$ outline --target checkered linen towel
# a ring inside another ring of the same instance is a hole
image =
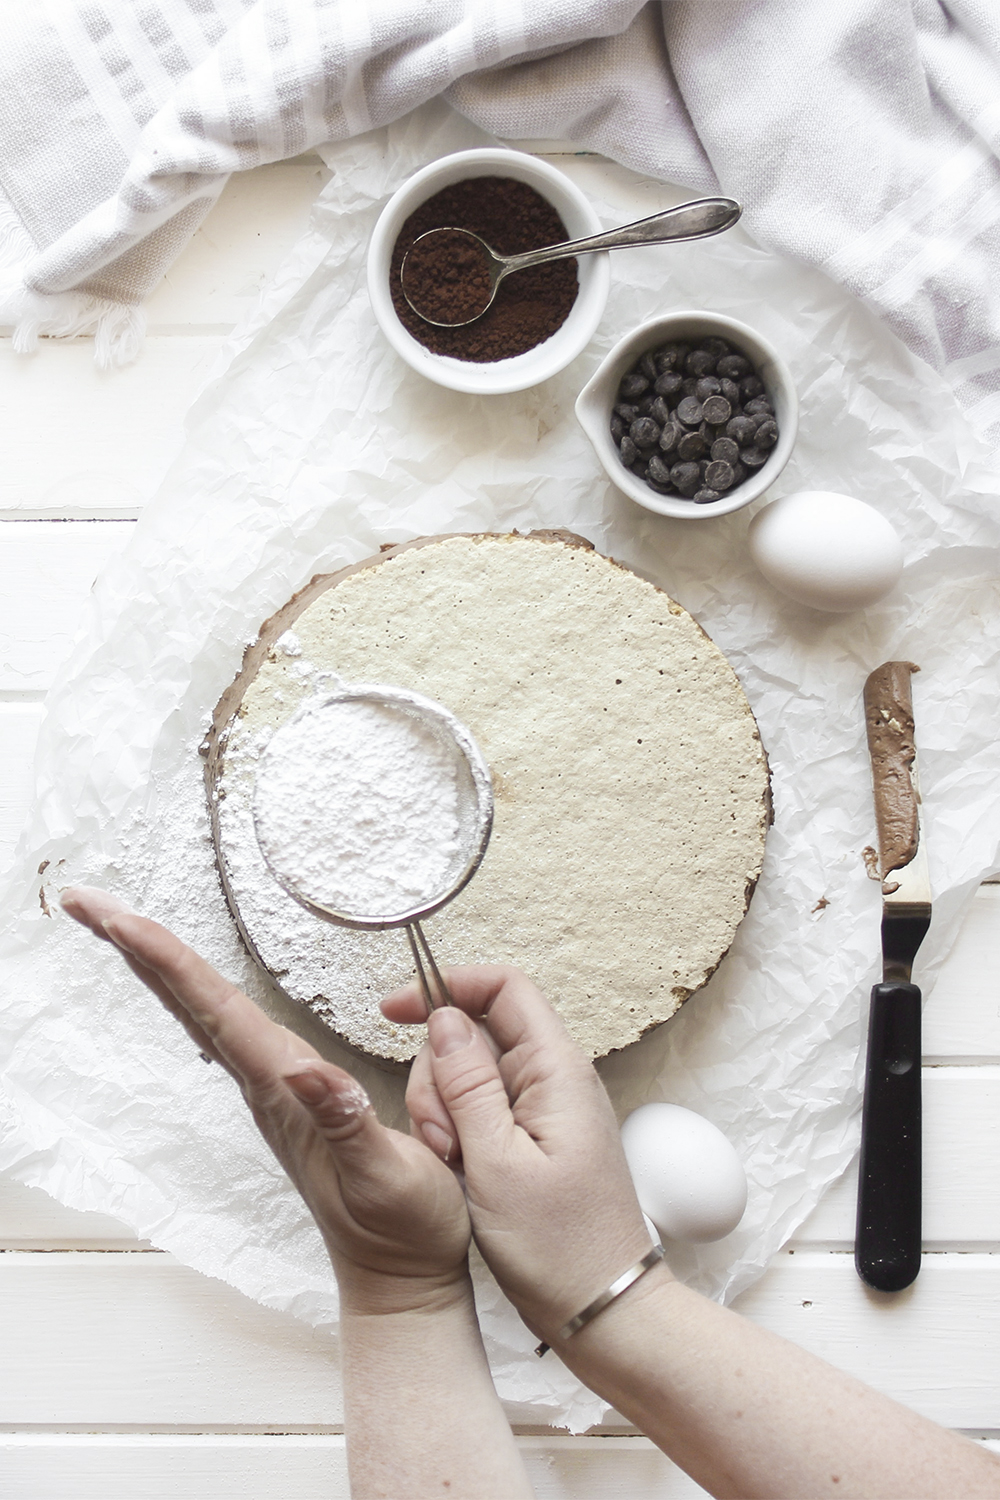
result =
[[[975,426],[1000,433],[1000,8],[996,0],[748,0],[456,0],[40,0],[16,9],[10,0],[0,27],[0,285],[0,320],[15,326],[17,347],[30,349],[38,335],[96,331],[99,362],[129,359],[141,340],[141,303],[212,207],[229,174],[386,124],[437,94],[500,138],[566,137],[647,174],[702,192],[722,190],[744,203],[746,225],[759,241],[818,267],[873,306],[913,350],[949,377]]]

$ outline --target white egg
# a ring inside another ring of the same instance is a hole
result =
[[[903,569],[903,551],[898,535],[890,523],[876,509],[848,495],[821,491],[802,491],[772,502],[753,517],[747,539],[752,558],[769,583],[796,601],[823,611],[844,612],[868,606],[885,596],[895,585]]]
[[[747,1203],[747,1182],[744,1169],[731,1143],[713,1123],[687,1108],[667,1103],[652,1103],[640,1107],[629,1115],[621,1127],[623,1148],[642,1211],[662,1238],[695,1242],[715,1241],[730,1233],[740,1222]]]

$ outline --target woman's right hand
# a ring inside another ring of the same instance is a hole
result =
[[[612,1106],[594,1069],[536,986],[518,970],[504,965],[449,969],[447,979],[456,1006],[437,1009],[428,1020],[429,1043],[413,1063],[406,1102],[415,1132],[454,1166],[461,1155],[473,1232],[484,1259],[530,1328],[549,1343],[557,1342],[557,1330],[651,1248],[627,1167]],[[396,1022],[423,1022],[427,1013],[414,986],[386,998],[381,1008]]]

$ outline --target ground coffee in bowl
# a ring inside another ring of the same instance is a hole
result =
[[[425,322],[407,303],[398,278],[402,261],[415,239],[430,230],[450,226],[473,231],[501,255],[515,254],[565,240],[570,237],[559,213],[541,194],[524,181],[496,176],[477,176],[455,183],[430,197],[406,219],[394,245],[390,267],[390,290],[396,315],[410,334],[432,352],[475,363],[490,363],[524,354],[549,338],[563,325],[578,295],[577,261],[573,258],[521,271],[503,280],[493,305],[476,322],[456,328],[441,327]],[[435,285],[436,270],[432,256],[420,265],[431,286]]]

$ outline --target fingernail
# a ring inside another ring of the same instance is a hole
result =
[[[131,914],[132,910],[124,901],[102,889],[86,886],[67,887],[59,896],[60,905],[71,917],[86,922],[95,918],[102,910],[105,918],[121,914]],[[91,910],[88,918],[87,911],[88,903]]]
[[[329,1088],[326,1078],[310,1068],[296,1073],[285,1075],[284,1080],[291,1091],[300,1101],[308,1105],[318,1105],[326,1099],[329,1093]]]
[[[428,1020],[428,1031],[432,1049],[436,1057],[443,1058],[469,1045],[473,1039],[474,1028],[463,1012],[453,1007],[442,1007],[432,1013]]]
[[[421,1132],[429,1148],[444,1161],[448,1162],[455,1145],[453,1138],[443,1129],[434,1122],[428,1121],[421,1126]]]
[[[358,1116],[371,1108],[369,1096],[357,1081],[349,1077],[330,1079],[307,1061],[301,1068],[284,1076],[284,1080],[290,1089],[301,1102],[314,1107],[325,1104],[345,1120]]]

